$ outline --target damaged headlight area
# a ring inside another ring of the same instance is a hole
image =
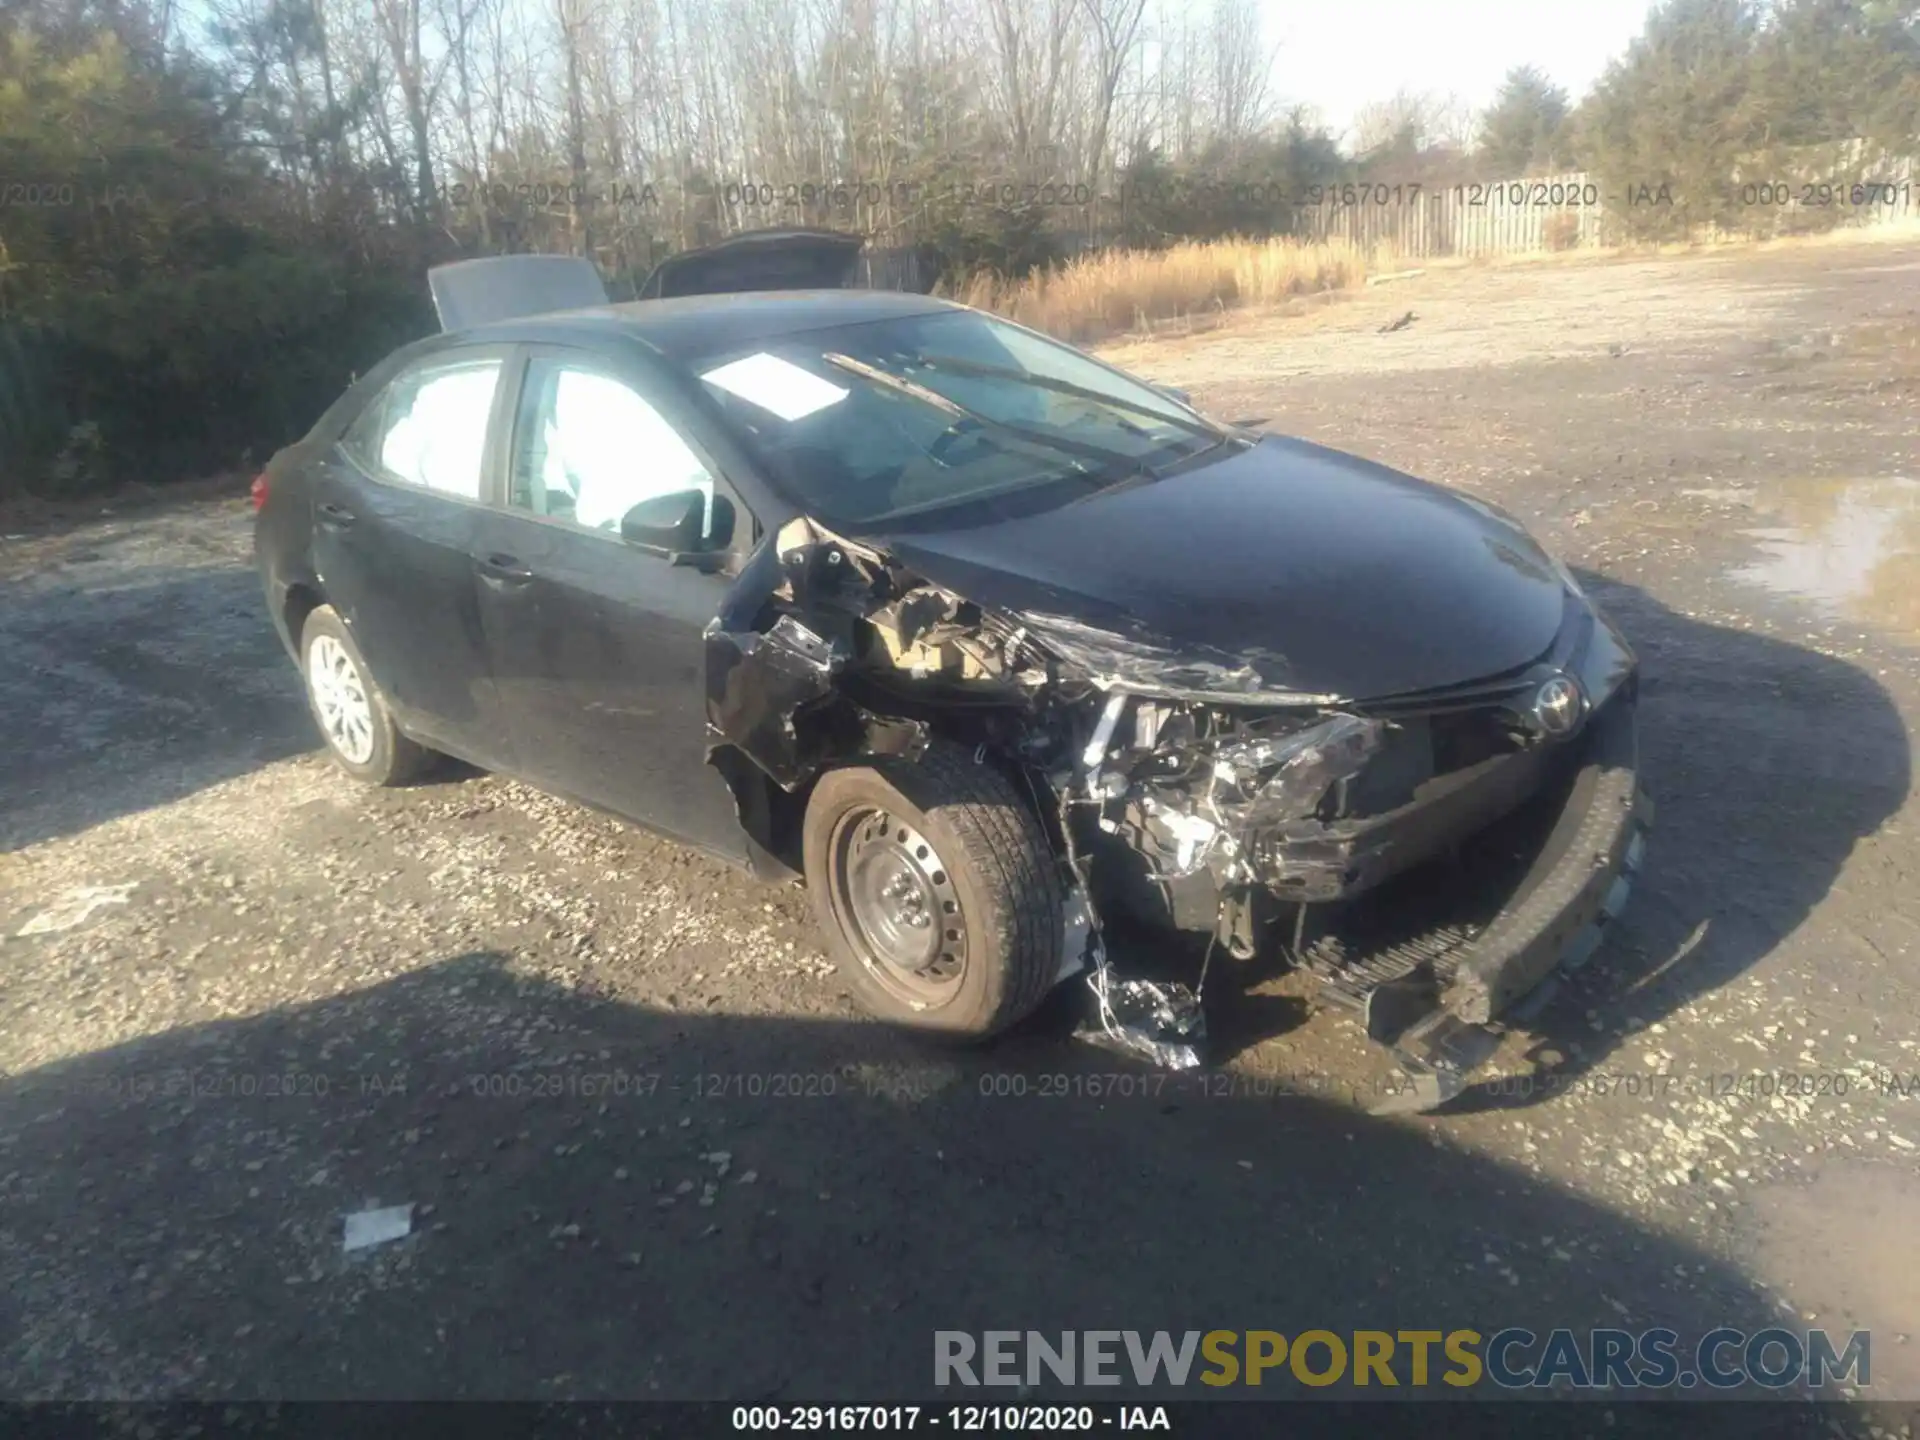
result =
[[[1260,711],[1115,693],[1107,698],[1081,757],[1077,799],[1097,809],[1100,830],[1120,837],[1146,860],[1148,879],[1158,884],[1210,870],[1219,889],[1274,883],[1285,876],[1291,863],[1284,842],[1290,834],[1313,832],[1327,817],[1327,797],[1369,765],[1391,727],[1387,722],[1341,711]]]
[[[1074,808],[1092,813],[1097,830],[1129,847],[1143,862],[1147,884],[1161,886],[1209,871],[1206,892],[1217,899],[1207,957],[1223,934],[1238,955],[1251,950],[1249,894],[1271,882],[1270,871],[1285,849],[1256,841],[1313,818],[1335,787],[1364,768],[1383,740],[1384,722],[1348,713],[1239,713],[1236,709],[1117,693],[1107,696],[1079,758],[1080,772],[1063,808],[1063,830],[1072,841]],[[1197,1065],[1205,1028],[1199,1001],[1207,967],[1195,987],[1117,976],[1098,950],[1089,967],[1100,1029],[1106,1039],[1173,1069]],[[1076,874],[1092,888],[1076,854]]]
[[[1317,718],[1280,717],[1246,723],[1206,710],[1198,719],[1190,709],[1166,719],[1154,702],[1141,701],[1141,729],[1158,736],[1165,724],[1177,739],[1173,748],[1157,743],[1145,761],[1135,766],[1124,787],[1106,786],[1120,798],[1136,801],[1141,847],[1164,877],[1179,878],[1210,866],[1223,884],[1260,883],[1274,877],[1261,872],[1285,861],[1272,854],[1260,857],[1251,842],[1256,835],[1312,818],[1333,786],[1358,774],[1379,749],[1386,726],[1380,721],[1340,712]],[[1203,724],[1216,731],[1207,743],[1189,735]]]

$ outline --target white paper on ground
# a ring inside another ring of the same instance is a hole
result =
[[[349,1252],[407,1237],[410,1233],[413,1203],[365,1210],[348,1214],[345,1218],[343,1250]]]
[[[18,937],[54,933],[75,928],[89,920],[98,909],[114,905],[125,905],[137,882],[113,886],[83,886],[70,890],[61,899],[26,923],[17,933]]]
[[[850,390],[827,381],[780,357],[762,351],[703,374],[701,379],[789,421],[796,421],[847,398]]]

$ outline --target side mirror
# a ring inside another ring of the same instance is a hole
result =
[[[1186,389],[1165,385],[1155,385],[1157,389],[1163,394],[1189,408],[1193,408],[1193,402],[1190,394]]]
[[[727,497],[694,488],[652,498],[633,507],[621,519],[621,536],[629,544],[663,555],[675,564],[696,564],[726,549],[731,542],[735,523],[735,508]]]

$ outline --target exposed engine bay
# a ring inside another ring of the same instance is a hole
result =
[[[803,790],[824,767],[862,756],[917,757],[933,735],[962,743],[1019,779],[1047,827],[1068,876],[1067,974],[1086,974],[1101,1039],[1172,1068],[1199,1066],[1205,1037],[1198,996],[1216,947],[1241,960],[1257,953],[1263,927],[1278,926],[1288,960],[1319,977],[1323,994],[1364,1013],[1369,1033],[1427,1085],[1421,1109],[1446,1099],[1499,1039],[1490,1024],[1538,989],[1620,906],[1651,815],[1633,771],[1633,660],[1609,625],[1576,594],[1555,650],[1533,666],[1450,691],[1361,700],[1284,688],[1285,657],[1216,653],[1034,610],[1004,613],[922,580],[885,553],[796,519],[755,555],[707,634],[709,748],[734,747],[788,794]],[[1116,910],[1210,937],[1197,986],[1120,976],[1107,954],[1102,917]],[[1446,902],[1432,918],[1394,892],[1370,938],[1346,923],[1362,897],[1388,893],[1438,864]]]

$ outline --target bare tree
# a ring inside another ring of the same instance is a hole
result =
[[[1109,135],[1121,83],[1134,53],[1146,7],[1146,0],[1081,0],[1092,28],[1095,65],[1094,117],[1087,159],[1088,183],[1097,194],[1102,167],[1107,157]]]
[[[1351,129],[1351,147],[1355,155],[1363,157],[1394,153],[1416,153],[1433,143],[1438,100],[1429,93],[1403,88],[1387,99],[1371,102],[1361,107],[1356,114]]]
[[[1430,144],[1452,151],[1465,153],[1475,146],[1480,117],[1471,104],[1456,92],[1449,91],[1431,97],[1426,117],[1427,136]]]
[[[1158,25],[1159,39],[1155,81],[1157,103],[1155,131],[1159,148],[1177,158],[1190,156],[1197,147],[1202,128],[1201,103],[1205,86],[1198,36],[1190,8],[1180,0],[1161,0]]]
[[[1214,108],[1213,123],[1214,139],[1224,142],[1229,154],[1263,128],[1268,118],[1268,88],[1272,56],[1263,43],[1257,0],[1214,0],[1210,37]]]
[[[555,13],[560,33],[563,71],[565,156],[568,168],[567,205],[571,247],[576,254],[593,254],[593,235],[587,215],[589,177],[587,155],[586,71],[586,37],[591,15],[591,0],[555,0]]]
[[[489,146],[482,138],[480,106],[482,102],[476,71],[485,54],[479,42],[495,0],[433,0],[436,24],[449,44],[453,80],[451,102],[459,142],[454,152],[463,170],[473,176],[484,172]]]
[[[997,75],[992,91],[1006,122],[1015,178],[1027,179],[1058,154],[1058,108],[1072,55],[1071,39],[1078,10],[1074,0],[985,0]]]
[[[437,81],[429,73],[431,62],[427,59],[422,0],[373,0],[374,13],[392,77],[398,86],[413,153],[413,205],[420,218],[431,218],[436,206],[432,136],[433,108]]]
[[[1086,180],[1096,194],[1117,166],[1150,151],[1179,162],[1209,151],[1230,156],[1268,126],[1270,55],[1261,35],[1258,0],[552,0],[534,7],[503,0],[209,0],[257,21],[245,65],[267,67],[268,87],[288,114],[279,131],[310,186],[327,173],[369,175],[391,189],[391,204],[443,224],[480,249],[571,248],[618,267],[643,265],[658,245],[686,245],[742,228],[802,220],[911,238],[939,223],[930,207],[948,184]],[[276,50],[261,16],[305,15],[298,38]],[[523,201],[524,183],[565,187],[551,205]],[[439,209],[444,180],[465,182],[458,209]]]

